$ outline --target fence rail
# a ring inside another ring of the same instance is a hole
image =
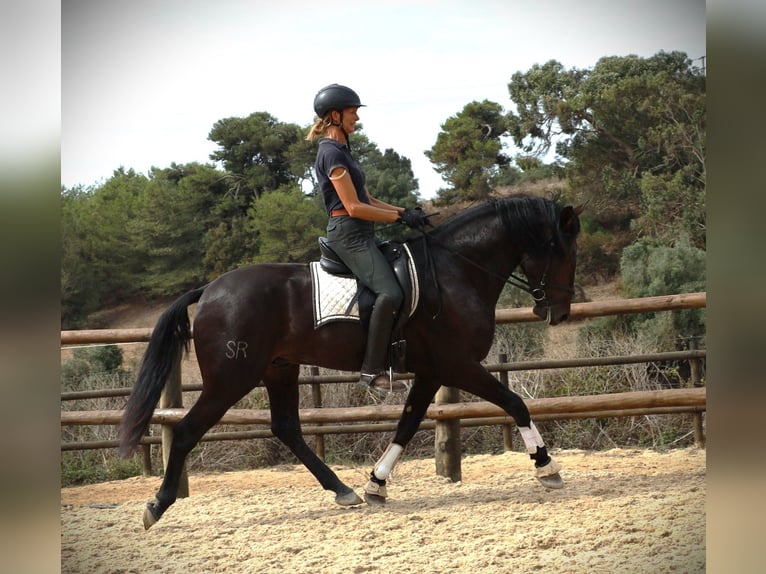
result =
[[[486,364],[485,368],[490,372],[497,373],[534,370],[540,370],[647,363],[702,359],[706,358],[706,350],[692,350],[622,356],[610,356],[579,359],[560,359],[521,361],[509,363],[500,363]],[[61,401],[68,401],[129,396],[132,387],[61,392]],[[305,375],[299,377],[298,384],[309,385],[335,383],[358,383],[358,375]],[[182,385],[182,392],[202,391],[201,383]],[[395,374],[394,378],[406,380],[412,378],[412,374]]]
[[[706,292],[629,299],[621,299],[571,304],[570,320],[576,320],[611,315],[702,308],[706,307]],[[148,342],[153,328],[137,328],[133,329],[61,330],[61,345],[98,344],[144,342]],[[516,322],[533,322],[542,320],[532,312],[532,308],[519,308],[515,309],[496,309],[496,320],[497,324]]]
[[[525,403],[534,417],[544,414],[560,416],[586,412],[591,413],[629,411],[660,407],[704,407],[706,402],[706,388],[701,388],[627,392],[597,395],[526,399]],[[301,423],[309,424],[346,423],[382,421],[397,421],[401,415],[402,405],[370,405],[372,406],[311,408],[299,410]],[[506,424],[514,420],[501,409],[490,402],[479,401],[465,403],[433,404],[428,408],[425,418],[432,420],[466,419],[484,417],[496,417],[501,419],[498,424]],[[122,410],[99,410],[95,411],[65,411],[60,414],[62,426],[75,425],[118,425],[122,414]],[[257,424],[270,425],[271,418],[269,409],[231,409],[220,419],[220,424],[241,425]],[[180,421],[189,410],[181,408],[156,408],[152,416],[151,423],[165,425],[170,425]]]
[[[530,411],[536,420],[560,420],[598,417],[602,418],[657,414],[695,413],[695,440],[703,446],[702,414],[706,409],[706,388],[698,387],[583,396],[525,399]],[[376,405],[358,407],[301,409],[300,414],[304,434],[317,434],[317,455],[324,456],[322,435],[363,432],[383,432],[393,430],[401,413],[402,405]],[[654,312],[706,307],[706,292],[634,299],[625,299],[572,304],[570,316],[572,320],[619,314]],[[704,349],[618,357],[599,357],[583,359],[539,360],[485,365],[488,371],[504,374],[511,371],[550,369],[687,360],[693,364],[707,357]],[[451,423],[458,431],[461,426],[512,425],[514,420],[493,404],[483,402],[442,404],[438,401],[429,408],[421,428],[428,429]],[[142,445],[162,443],[165,456],[169,449],[170,426],[182,418],[186,412],[180,400],[180,392],[201,390],[201,385],[181,385],[180,375],[177,368],[158,408],[154,412],[151,422],[162,425],[164,437],[143,437]],[[141,329],[61,331],[61,345],[104,344],[148,342],[152,328]],[[61,425],[119,425],[121,411],[61,411]],[[254,424],[271,425],[269,410],[230,409],[218,424]],[[312,375],[300,377],[299,384],[312,384],[315,406],[321,407],[320,384],[357,382],[355,375],[318,375],[318,369],[314,368]],[[128,396],[130,388],[96,390],[61,393],[62,401],[107,397]],[[496,323],[528,322],[539,321],[530,308],[520,309],[500,309],[496,311]],[[273,436],[269,429],[208,434],[202,440],[235,440]],[[62,442],[61,451],[117,447],[117,441]],[[395,376],[401,379],[413,378],[410,374]],[[173,401],[166,400],[172,393]]]

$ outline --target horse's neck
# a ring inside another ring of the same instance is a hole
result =
[[[489,297],[499,297],[505,282],[518,265],[523,255],[521,245],[512,241],[509,233],[497,217],[486,216],[484,220],[451,230],[440,239],[451,253],[448,257],[451,265],[459,265],[472,283],[477,286],[485,286]]]

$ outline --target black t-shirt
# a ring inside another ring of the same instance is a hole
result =
[[[333,170],[338,167],[346,169],[350,175],[360,201],[364,203],[370,204],[365,188],[366,178],[364,173],[351,155],[348,146],[332,138],[322,138],[319,143],[315,166],[318,181],[328,215],[333,210],[340,209],[344,207],[329,177]]]

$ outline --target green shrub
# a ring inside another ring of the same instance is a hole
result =
[[[109,374],[122,374],[123,354],[122,349],[115,345],[105,345],[92,347],[78,348],[74,349],[71,358],[63,363],[61,369],[62,390],[80,390],[86,388],[90,388],[89,381],[91,377]]]
[[[614,239],[612,234],[602,230],[591,232],[583,231],[577,241],[577,276],[581,282],[584,278],[589,280],[609,278],[615,275],[619,269],[619,256],[614,253]]]
[[[61,468],[61,480],[62,486],[70,486],[97,483],[107,481],[120,480],[134,476],[140,475],[142,471],[140,461],[136,458],[128,460],[121,459],[114,454],[101,450],[90,450],[88,451],[68,451],[62,453]]]
[[[693,246],[686,237],[682,237],[672,245],[661,244],[647,239],[641,239],[624,250],[621,262],[621,273],[625,297],[634,298],[704,291],[706,286],[706,252]],[[706,314],[705,309],[692,309],[668,312],[625,315],[617,318],[614,324],[633,333],[644,331],[647,335],[656,339],[686,339],[690,337],[701,338],[705,333]]]

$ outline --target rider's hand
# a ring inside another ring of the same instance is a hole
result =
[[[428,217],[419,207],[413,209],[407,208],[402,212],[398,220],[411,228],[422,230],[428,222]]]

